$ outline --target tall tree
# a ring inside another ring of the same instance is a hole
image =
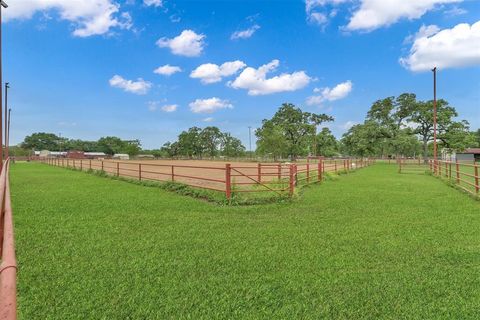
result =
[[[222,155],[229,157],[237,157],[241,156],[245,154],[245,148],[239,139],[232,137],[230,133],[225,133],[222,135],[221,144],[221,151]]]
[[[263,143],[259,140],[266,135],[261,131],[266,130],[272,130],[272,127],[276,127],[281,133],[286,143],[287,153],[292,159],[297,157],[297,156],[308,152],[308,147],[312,142],[312,138],[316,133],[316,127],[324,122],[333,121],[332,117],[325,114],[318,114],[307,112],[303,112],[301,109],[290,103],[284,103],[270,120],[262,120],[262,127],[256,130],[256,134],[260,144]]]
[[[40,150],[59,151],[64,144],[65,144],[67,140],[56,135],[52,133],[38,132],[40,133],[34,133],[28,136],[27,135],[21,145],[22,149],[36,150]]]
[[[329,128],[322,128],[322,130],[317,134],[316,141],[316,147],[317,155],[319,155],[329,157],[336,155],[338,152],[338,142],[334,135],[332,133]]]

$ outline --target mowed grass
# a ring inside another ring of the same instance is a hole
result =
[[[19,316],[24,319],[357,319],[480,319],[480,203],[430,176],[398,174],[396,165],[376,165],[306,189],[298,200],[288,203],[243,207],[222,207],[161,190],[34,163],[16,163],[10,171],[19,269],[18,278]]]

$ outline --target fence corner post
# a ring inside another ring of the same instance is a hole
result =
[[[228,163],[225,166],[225,191],[226,199],[229,200],[231,199],[231,165],[232,164]]]
[[[290,164],[289,167],[289,193],[290,197],[292,197],[294,193],[295,184],[294,175],[294,170],[295,166],[294,164]]]
[[[259,184],[261,182],[262,172],[262,164],[260,163],[258,163],[257,170],[257,180]]]

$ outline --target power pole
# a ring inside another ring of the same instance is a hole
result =
[[[252,151],[251,136],[251,126],[247,127],[249,128],[249,146],[250,156],[252,159]]]
[[[9,83],[10,82],[6,82],[5,85],[5,104],[4,108],[5,114],[4,124],[5,128],[4,127],[5,141],[5,159],[7,159],[9,155],[8,136],[8,89],[10,88]]]
[[[1,88],[3,83],[2,72],[2,12],[1,14],[2,7],[4,8],[8,8],[8,5],[2,0],[0,0],[0,146],[1,150],[0,155],[0,168],[3,167],[3,143],[2,130],[3,132],[2,123],[2,92]]]
[[[436,74],[437,68],[435,67],[432,69],[433,73],[433,91],[434,95],[433,108],[434,108],[433,113],[434,136],[434,144],[433,148],[435,169],[434,171],[436,172],[437,162],[437,109],[436,88]]]

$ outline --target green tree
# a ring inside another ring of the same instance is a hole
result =
[[[325,114],[316,114],[308,112],[303,112],[301,109],[290,103],[284,103],[270,120],[262,120],[262,127],[256,130],[256,135],[259,141],[258,143],[264,147],[268,147],[260,140],[266,135],[261,131],[268,130],[272,131],[272,127],[280,131],[286,143],[287,154],[293,159],[300,155],[308,153],[309,147],[313,141],[313,138],[316,133],[316,127],[324,122],[333,121],[332,117]],[[273,151],[270,147],[268,151],[272,152]]]
[[[353,125],[342,137],[342,143],[343,151],[349,155],[364,156],[374,156],[382,153],[382,146],[378,142],[384,138],[380,125],[374,121],[365,121],[364,124]]]
[[[316,139],[316,147],[317,155],[325,156],[330,157],[334,156],[338,154],[338,142],[334,135],[331,132],[329,128],[322,128],[322,130],[317,134]]]
[[[122,153],[123,148],[125,147],[125,143],[120,138],[111,136],[106,136],[108,137],[103,137],[98,140],[97,144],[100,151],[106,153],[104,154],[112,155],[118,153]]]
[[[262,128],[255,131],[255,135],[258,137],[257,144],[256,153],[262,155],[268,155],[272,156],[275,161],[279,158],[283,158],[288,156],[288,144],[284,136],[284,133],[281,127],[275,126],[272,122],[268,122],[264,121]]]
[[[243,156],[245,153],[245,148],[239,139],[234,137],[229,133],[224,133],[222,136],[221,147],[221,151],[222,155],[229,157],[236,157]]]
[[[199,136],[203,150],[205,155],[212,157],[216,156],[219,150],[220,150],[220,146],[222,141],[222,134],[219,128],[212,126],[208,126],[202,130]]]
[[[25,149],[34,150],[42,150],[59,151],[62,145],[66,144],[66,139],[58,136],[52,133],[38,132],[40,133],[34,133],[30,135],[25,137],[24,141],[21,144],[21,148]]]
[[[203,147],[201,142],[200,135],[202,131],[199,127],[192,127],[187,130],[180,133],[178,137],[178,153],[181,155],[188,156],[189,158],[196,157],[201,157],[203,152]]]

